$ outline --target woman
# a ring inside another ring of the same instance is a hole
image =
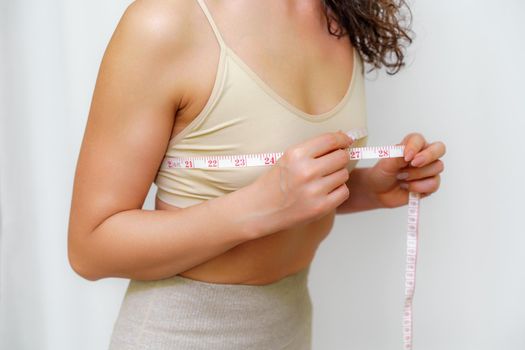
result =
[[[126,10],[109,43],[101,63],[77,166],[70,214],[68,252],[71,265],[80,276],[93,281],[110,276],[131,279],[111,336],[111,349],[310,349],[312,306],[307,286],[308,269],[319,244],[329,233],[336,213],[342,214],[378,208],[393,208],[407,204],[408,191],[422,192],[422,198],[438,190],[445,145],[441,142],[428,143],[420,133],[410,133],[400,142],[405,145],[404,158],[381,159],[374,167],[357,169],[345,148],[366,145],[366,138],[353,140],[342,131],[366,126],[363,62],[368,62],[374,68],[386,67],[392,75],[403,66],[402,43],[411,40],[401,23],[402,1],[302,1],[136,0]],[[285,151],[277,163],[270,167],[171,169],[163,166],[165,156],[229,155]],[[158,186],[154,210],[141,209],[152,182]]]

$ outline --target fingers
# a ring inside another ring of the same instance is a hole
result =
[[[349,190],[345,183],[341,184],[341,185],[331,192],[326,196],[326,200],[327,206],[333,210],[339,206],[349,198],[350,194]]]
[[[314,172],[320,176],[324,176],[332,173],[342,168],[346,169],[346,167],[350,161],[350,153],[348,150],[338,149],[322,156],[314,160],[312,166],[315,167]]]
[[[444,170],[444,163],[438,159],[445,154],[446,148],[443,142],[437,141],[429,144],[420,133],[410,133],[404,138],[402,142],[405,146],[404,153],[404,162],[410,162],[411,167],[405,167],[397,176],[398,180],[406,180],[400,184],[400,187],[410,192],[415,192],[420,193],[423,198],[435,192],[439,189],[441,178],[439,174]]]
[[[427,165],[419,168],[415,168],[409,167],[401,170],[401,171],[397,176],[397,180],[404,180],[408,181],[418,179],[422,179],[427,177],[431,177],[443,172],[444,168],[444,163],[438,159]]]
[[[329,193],[348,181],[349,177],[349,173],[347,169],[343,168],[329,175],[325,176],[316,183],[317,188],[320,193]]]
[[[305,151],[308,156],[315,158],[340,148],[348,148],[353,141],[347,134],[340,130],[337,132],[333,132],[325,133],[319,136],[307,141],[301,146]]]
[[[411,133],[406,135],[402,142],[405,146],[403,155],[406,162],[411,161],[414,157],[421,149],[425,148],[428,144],[424,138],[420,133]]]
[[[441,181],[440,175],[434,175],[436,176],[429,177],[421,180],[404,182],[400,184],[400,187],[410,192],[415,192],[424,194],[427,193],[433,193],[437,191],[440,185],[440,179]]]
[[[445,154],[446,150],[444,143],[438,141],[430,144],[423,150],[416,154],[410,164],[415,167],[422,167],[436,160],[441,157]]]

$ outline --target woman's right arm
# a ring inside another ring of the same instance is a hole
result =
[[[253,237],[249,224],[244,219],[245,207],[241,204],[248,200],[247,188],[195,206],[173,211],[141,209],[165,153],[178,107],[184,103],[183,94],[188,51],[191,47],[190,20],[187,15],[189,1],[178,1],[179,8],[168,2],[138,0],[129,6],[120,20],[104,54],[99,71],[75,173],[68,228],[68,258],[73,269],[84,278],[94,280],[106,277],[120,277],[149,280],[169,277],[205,261]]]
[[[292,226],[318,219],[334,209],[348,198],[346,163],[350,160],[348,152],[340,149],[350,146],[350,140],[345,133],[326,133],[287,150],[275,165],[253,183],[234,192],[179,210],[147,210],[141,209],[166,150],[177,108],[184,103],[184,93],[185,69],[188,46],[193,42],[183,7],[195,2],[178,1],[181,16],[170,2],[137,0],[129,6],[118,25],[102,59],[75,174],[68,230],[68,258],[73,269],[88,281],[109,277],[119,277],[146,280],[167,278],[207,261],[241,243],[280,231]]]

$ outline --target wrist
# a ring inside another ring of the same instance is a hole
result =
[[[372,181],[371,173],[373,168],[371,167],[364,168],[359,168],[362,169],[360,176],[360,185],[363,191],[363,195],[366,196],[367,200],[371,209],[386,208],[384,204],[381,200],[371,181]]]
[[[371,168],[367,167],[362,168],[354,168],[350,174],[350,178],[347,182],[350,192],[350,198],[337,209],[338,213],[353,213],[355,212],[371,210],[384,207],[383,206],[377,195],[373,190],[373,187],[371,183]]]
[[[224,231],[229,232],[237,243],[242,243],[257,238],[258,232],[258,228],[252,214],[249,211],[253,200],[249,195],[245,187],[221,196],[210,199],[205,201],[208,214],[219,219],[215,224],[224,226]]]
[[[268,224],[268,215],[263,212],[262,208],[264,207],[261,202],[263,193],[259,190],[256,181],[231,193],[229,195],[235,209],[236,210],[228,215],[234,215],[235,221],[234,219],[235,225],[239,227],[239,231],[245,240],[251,240],[259,238],[266,235],[269,229]]]

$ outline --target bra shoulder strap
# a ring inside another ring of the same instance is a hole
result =
[[[218,41],[220,46],[222,47],[226,46],[221,34],[207,6],[206,5],[204,0],[197,0],[198,3],[205,15]]]

